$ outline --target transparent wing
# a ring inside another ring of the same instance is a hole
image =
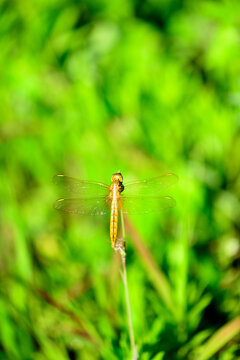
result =
[[[163,190],[170,186],[174,184],[178,181],[178,179],[177,175],[170,173],[168,174],[140,181],[135,181],[127,183],[124,184],[124,196],[126,193],[126,196],[131,195],[138,195],[136,196],[145,195],[159,195],[163,194]]]
[[[79,194],[82,196],[105,196],[109,194],[109,186],[105,184],[98,182],[86,181],[63,175],[55,175],[53,178],[53,182],[61,188],[64,189],[66,194]],[[65,194],[62,195],[65,196]]]
[[[156,196],[138,196],[132,196],[126,197],[122,196],[120,202],[121,200],[121,206],[123,213],[132,214],[144,214],[154,212],[158,212],[164,209],[166,209],[175,206],[176,204],[175,200],[171,197],[167,196],[160,197]]]
[[[110,204],[109,203],[109,199],[105,197],[96,197],[94,198],[65,198],[67,199],[62,198],[57,200],[54,205],[55,209],[68,213],[74,214],[87,215],[103,215],[107,213],[108,213]]]

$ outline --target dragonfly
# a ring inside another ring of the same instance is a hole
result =
[[[55,175],[52,181],[66,191],[63,197],[57,200],[54,205],[55,209],[68,213],[84,215],[104,215],[110,212],[110,238],[112,247],[115,248],[115,244],[117,239],[118,229],[118,221],[120,210],[124,214],[145,214],[155,212],[175,206],[176,202],[172,197],[163,195],[163,191],[168,187],[176,183],[178,179],[177,175],[170,173],[145,180],[140,180],[128,182],[123,184],[123,177],[120,171],[111,175],[111,184],[109,185],[99,182],[82,180],[64,175]]]

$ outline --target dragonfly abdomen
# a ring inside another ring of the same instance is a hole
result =
[[[111,211],[110,228],[110,236],[112,247],[116,246],[115,245],[116,240],[117,236],[118,222],[118,204],[116,199],[114,199],[112,200]]]

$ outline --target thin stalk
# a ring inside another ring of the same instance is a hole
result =
[[[120,211],[120,224],[119,235],[115,246],[115,250],[119,252],[121,257],[122,265],[122,270],[121,274],[124,287],[126,306],[127,314],[128,326],[130,342],[131,346],[132,356],[132,360],[136,360],[138,359],[138,355],[137,348],[135,343],[133,327],[131,312],[130,302],[129,295],[127,279],[126,257],[125,240],[125,233],[124,220],[122,211]]]

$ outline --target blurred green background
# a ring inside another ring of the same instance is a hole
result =
[[[63,216],[53,209],[53,202],[61,195],[51,181],[53,174],[64,174],[83,179],[110,183],[111,174],[121,169],[124,180],[143,179],[174,171],[179,177],[179,183],[168,191],[176,200],[177,207],[157,214],[130,216],[133,233],[127,232],[127,269],[134,330],[140,359],[200,359],[236,360],[240,355],[237,336],[239,325],[239,274],[238,269],[240,220],[240,88],[239,1],[121,0],[110,1],[44,0],[29,1],[9,0],[0,2],[0,202],[1,206],[0,225],[0,359],[27,360],[131,359],[123,288],[119,271],[119,261],[111,247],[109,239],[109,219],[105,217],[87,217]]]

